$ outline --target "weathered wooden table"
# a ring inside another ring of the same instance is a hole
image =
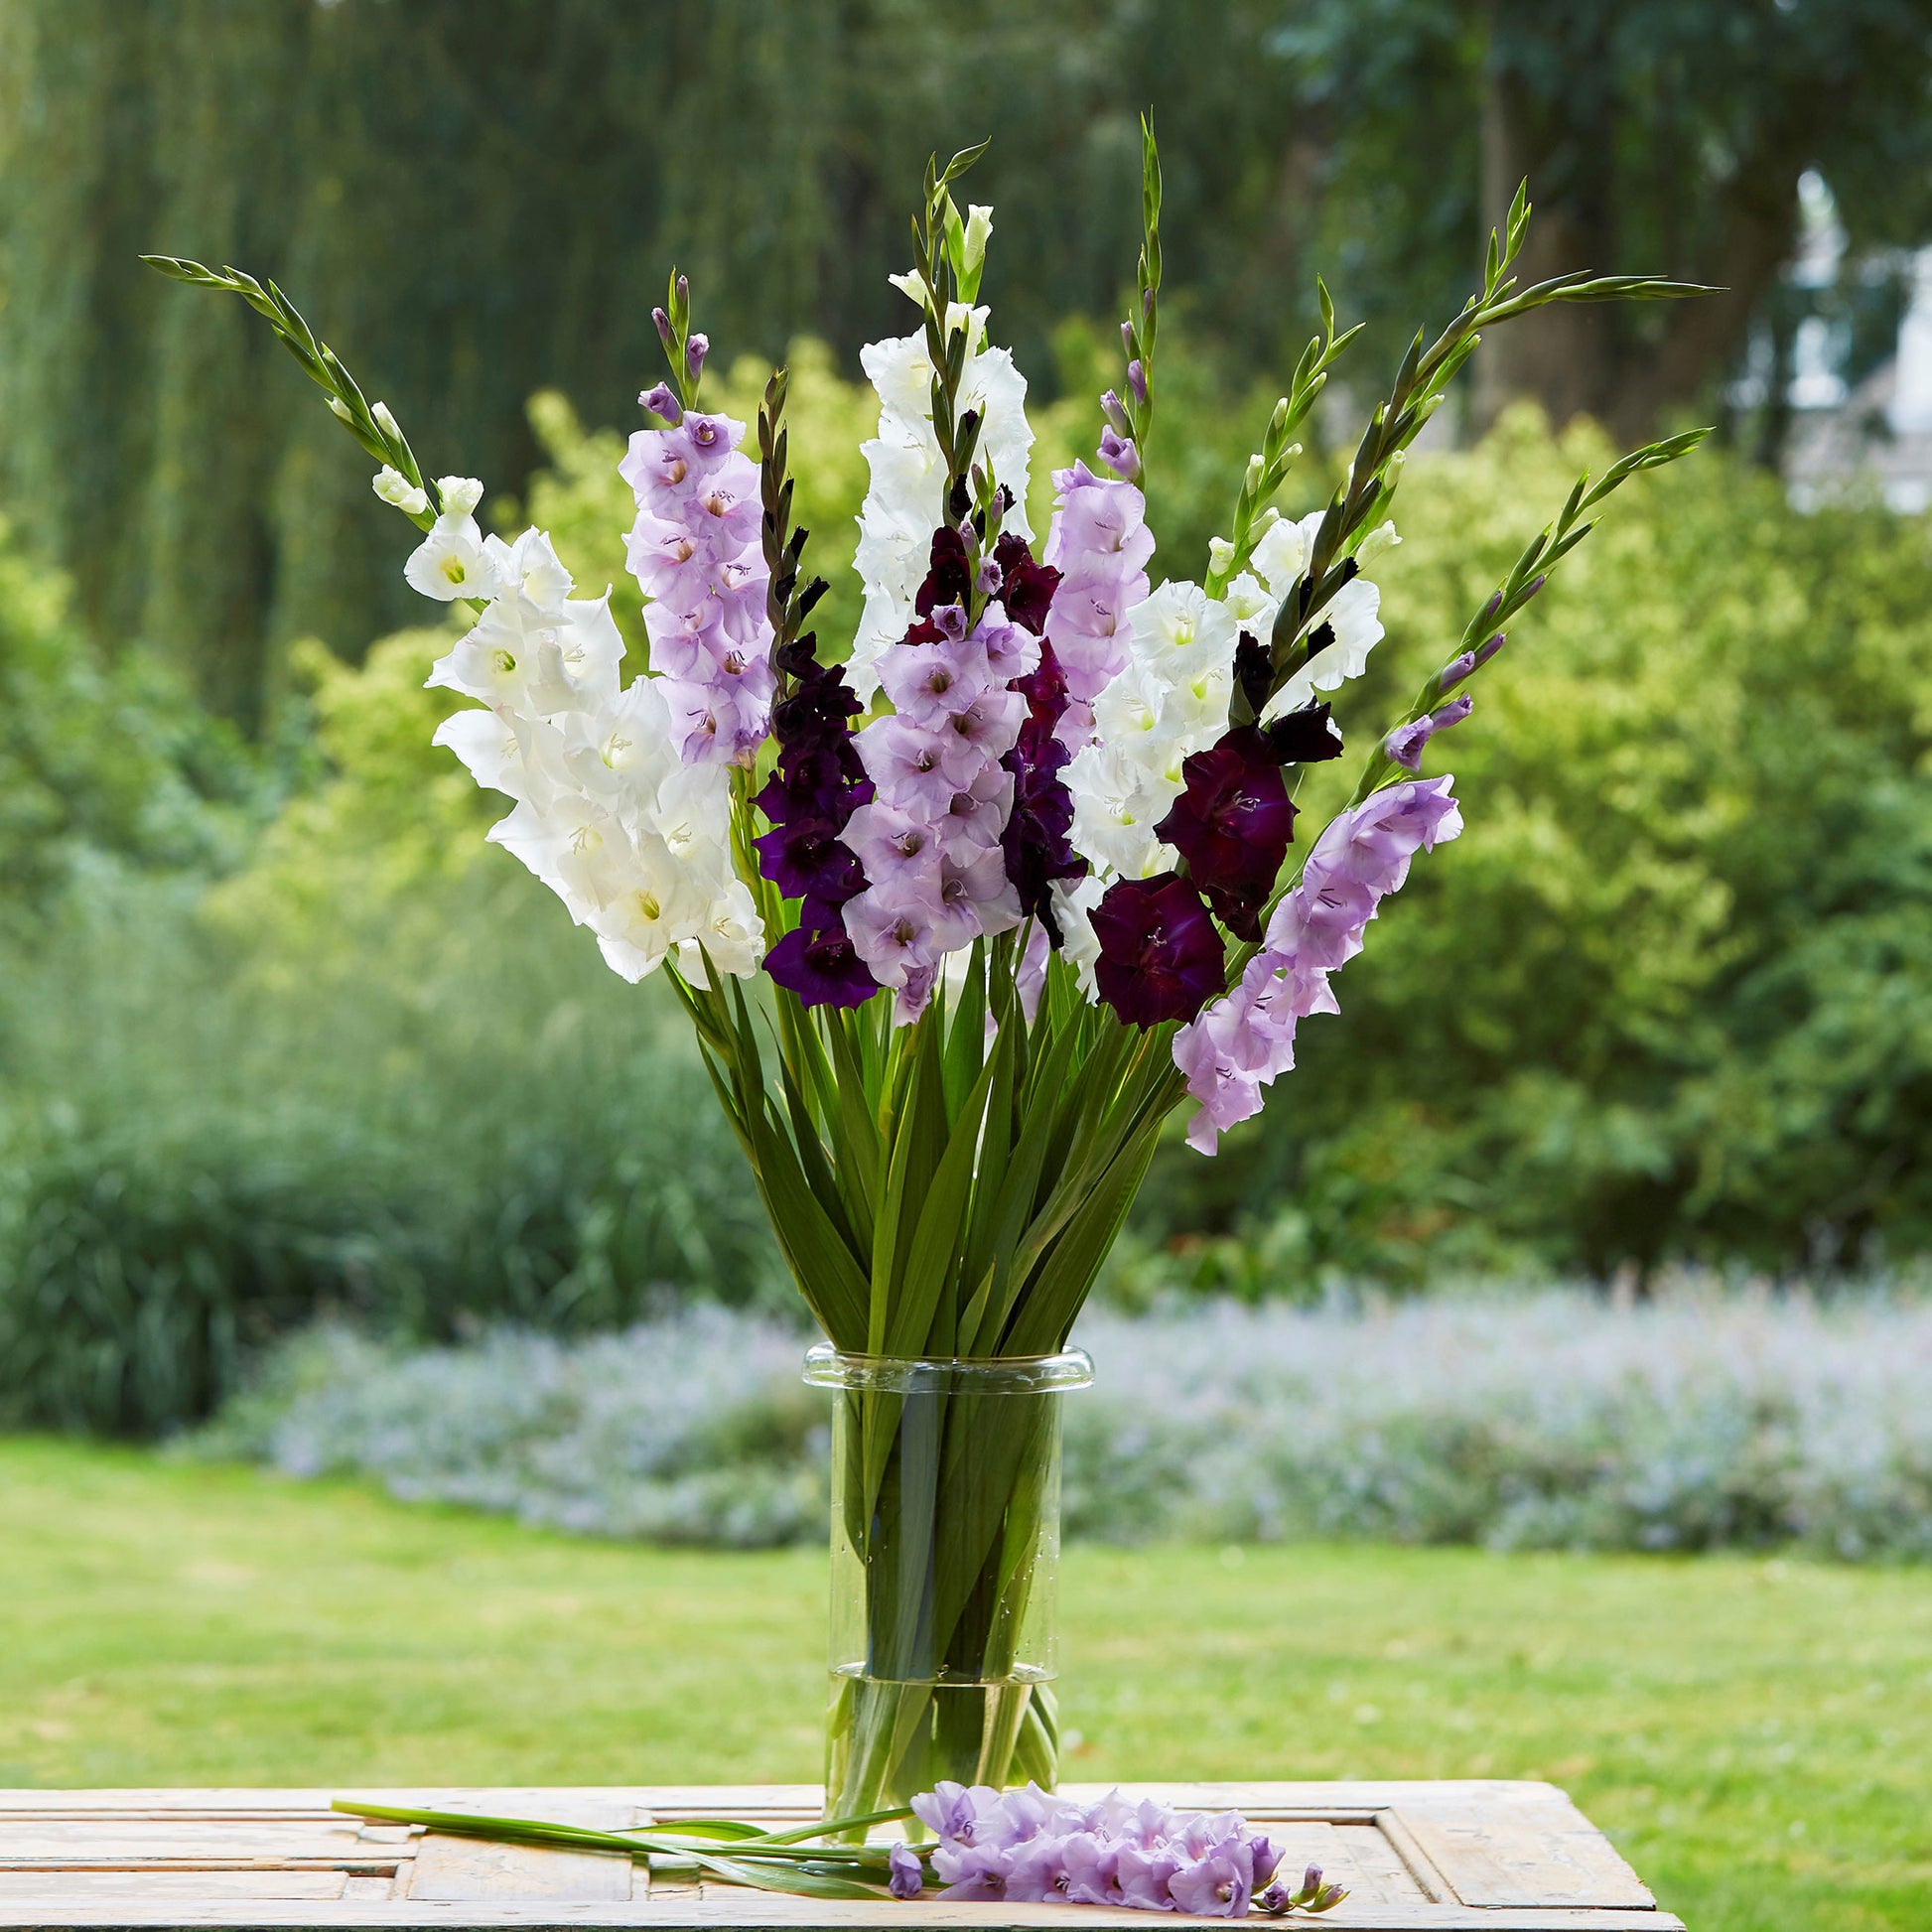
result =
[[[0,1791],[0,1927],[526,1927],[885,1926],[1119,1928],[1148,1932],[1148,1915],[1083,1906],[828,1903],[723,1885],[666,1882],[620,1856],[500,1845],[396,1826],[366,1825],[329,1809],[332,1792],[303,1790]],[[1127,1786],[1188,1809],[1239,1809],[1286,1846],[1291,1868],[1316,1862],[1352,1895],[1320,1924],[1379,1932],[1684,1932],[1563,1792],[1542,1782],[1361,1782]],[[400,1805],[541,1818],[623,1830],[659,1816],[723,1815],[796,1824],[818,1815],[816,1787],[356,1790],[350,1795]],[[1073,1796],[1099,1796],[1102,1788],[1072,1786]]]

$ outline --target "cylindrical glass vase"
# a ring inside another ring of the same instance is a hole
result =
[[[1042,1357],[918,1360],[842,1355],[823,1343],[806,1356],[805,1380],[833,1390],[830,1679],[825,1774],[827,1817],[848,1817],[900,1806],[941,1779],[999,1787],[1032,1779],[1050,1789],[1057,1772],[1058,1736],[1055,1703],[1062,1395],[1091,1384],[1092,1362],[1080,1349]]]

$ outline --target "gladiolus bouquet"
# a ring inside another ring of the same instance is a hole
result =
[[[1469,716],[1469,683],[1616,486],[1694,447],[1699,431],[1637,449],[1572,492],[1403,715],[1374,736],[1348,805],[1310,840],[1295,801],[1308,766],[1343,755],[1331,703],[1383,635],[1370,564],[1388,544],[1402,459],[1486,330],[1545,304],[1694,294],[1656,278],[1568,275],[1520,290],[1511,274],[1529,216],[1520,191],[1469,302],[1433,343],[1418,332],[1326,505],[1296,521],[1275,509],[1311,409],[1347,345],[1328,298],[1207,555],[1159,572],[1142,484],[1156,456],[1161,172],[1145,129],[1142,250],[1119,386],[1101,397],[1095,458],[1059,472],[1044,537],[1029,526],[1027,385],[978,301],[992,218],[951,192],[979,150],[928,167],[903,291],[916,326],[862,352],[881,405],[857,551],[864,615],[850,643],[815,633],[807,531],[793,526],[783,369],[751,427],[701,406],[708,345],[681,276],[654,317],[668,362],[621,468],[637,501],[627,560],[643,596],[650,664],[624,684],[610,592],[581,597],[544,531],[483,535],[476,481],[426,478],[390,411],[372,404],[274,284],[169,257],[146,258],[176,280],[237,293],[265,316],[380,469],[374,487],[424,532],[405,575],[424,596],[463,608],[466,625],[428,679],[476,700],[437,733],[482,784],[515,801],[489,835],[554,891],[618,972],[634,981],[661,970],[685,1009],[798,1288],[841,1362],[933,1365],[1042,1359],[1061,1349],[1173,1112],[1191,1101],[1188,1141],[1207,1154],[1291,1065],[1298,1023],[1337,1007],[1331,982],[1414,860],[1461,829],[1450,777],[1421,775],[1433,739]],[[835,1811],[852,1817],[950,1777],[970,1786],[1054,1775],[1051,1674],[1015,1654],[1049,1544],[1051,1432],[1020,1429],[984,1386],[870,1372],[841,1386],[851,1406],[839,1531],[866,1574],[866,1648],[834,1702]],[[999,1687],[949,1715],[944,1686]]]

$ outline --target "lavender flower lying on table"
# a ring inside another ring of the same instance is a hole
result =
[[[1251,1831],[1239,1813],[1179,1814],[1152,1800],[1131,1803],[1118,1790],[1087,1806],[1041,1792],[1035,1784],[1008,1792],[944,1781],[912,1801],[912,1810],[938,1840],[927,1856],[943,1899],[1091,1904],[1233,1918],[1246,1916],[1252,1906],[1276,1916],[1294,1909],[1323,1912],[1347,1895],[1340,1886],[1323,1883],[1319,1866],[1310,1865],[1294,1890],[1274,1875],[1283,1856],[1264,1833]],[[916,1897],[925,1883],[923,1860],[908,1847],[895,1847],[890,1886],[898,1897]]]

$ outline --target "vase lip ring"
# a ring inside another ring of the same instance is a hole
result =
[[[806,1351],[802,1379],[813,1386],[893,1393],[935,1393],[964,1392],[1031,1394],[1085,1389],[1093,1382],[1093,1362],[1084,1349],[1072,1346],[1049,1354],[994,1356],[901,1357],[842,1352],[826,1340]]]

